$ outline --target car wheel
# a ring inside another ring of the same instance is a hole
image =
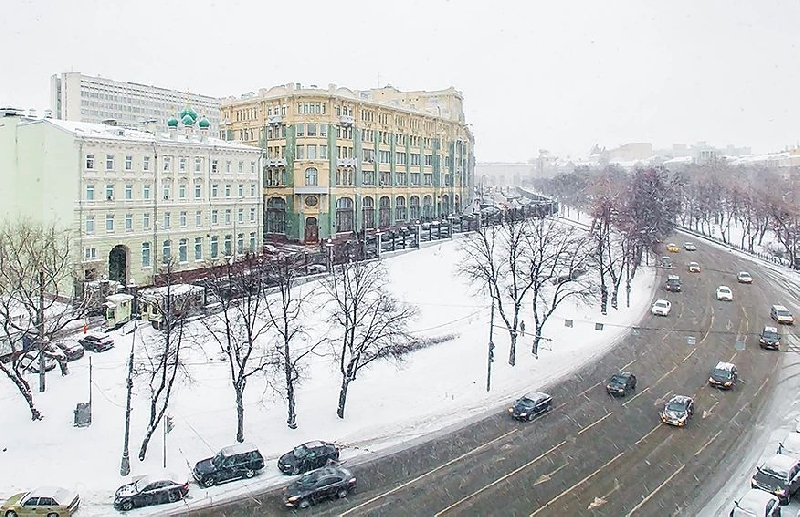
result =
[[[202,486],[206,487],[207,488],[213,486],[215,483],[215,479],[212,477],[206,477],[208,478],[204,478],[201,482]]]
[[[134,505],[133,505],[132,501],[128,500],[125,500],[121,505],[122,510],[127,511],[132,510]]]
[[[56,512],[52,512],[47,514],[47,517],[59,517],[59,514],[55,513]]]
[[[310,501],[308,499],[305,499],[301,500],[298,506],[301,508],[306,509],[304,508],[309,508],[311,505]]]
[[[10,510],[5,513],[5,517],[18,517],[18,515],[15,511],[11,510]]]
[[[255,473],[254,472],[253,470],[249,469],[248,468],[245,472],[245,477],[248,478],[248,479],[253,477]]]
[[[168,502],[173,503],[181,499],[181,497],[179,493],[175,491],[172,491],[168,493]]]
[[[341,499],[342,498],[346,498],[348,494],[348,490],[344,488],[342,489],[340,489],[337,493],[337,497]]]

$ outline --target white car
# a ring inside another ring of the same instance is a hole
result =
[[[730,514],[731,517],[751,517],[755,516],[776,517],[781,515],[779,500],[775,495],[765,491],[752,488],[741,498],[734,502],[734,506]]]
[[[668,316],[671,310],[671,301],[660,299],[655,301],[651,309],[651,312],[653,315]]]
[[[749,272],[745,271],[740,271],[737,275],[737,281],[740,283],[745,283],[749,284],[753,282],[753,279]]]
[[[724,301],[733,301],[733,294],[730,288],[726,286],[719,286],[716,290],[716,299]]]
[[[696,251],[697,249],[695,244],[691,242],[685,242],[684,245],[684,249],[687,251]]]

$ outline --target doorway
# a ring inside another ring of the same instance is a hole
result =
[[[127,285],[127,259],[128,249],[123,245],[117,245],[109,252],[108,263],[108,279],[111,281],[117,281],[123,286]]]
[[[307,217],[305,223],[305,243],[314,243],[318,242],[318,223],[316,217]]]

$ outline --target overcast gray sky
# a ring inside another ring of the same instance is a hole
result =
[[[610,148],[626,142],[652,142],[659,147],[704,140],[713,145],[750,145],[756,153],[779,150],[800,140],[800,55],[800,0],[673,0],[666,2],[634,0],[513,1],[453,0],[354,1],[174,0],[3,0],[0,39],[3,72],[0,76],[0,104],[41,110],[49,107],[49,75],[69,70],[216,96],[234,95],[288,82],[325,85],[332,83],[360,90],[388,83],[402,90],[456,88],[464,93],[467,121],[473,125],[478,161],[525,161],[544,148],[561,154],[585,155],[594,143]]]

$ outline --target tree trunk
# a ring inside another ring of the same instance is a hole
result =
[[[146,433],[141,445],[138,457],[140,461],[144,461],[147,451],[150,439],[151,439],[156,429],[156,426],[151,424],[152,425],[148,425]]]
[[[342,382],[340,390],[339,399],[337,409],[337,415],[340,419],[344,419],[348,388],[350,381],[347,376],[343,376]]]
[[[238,383],[234,386],[236,394],[237,422],[237,434],[236,439],[238,443],[242,443],[244,440],[244,433],[243,429],[244,417],[243,394],[244,388],[244,383]]]
[[[31,415],[31,420],[34,421],[43,420],[43,415],[35,407],[31,391],[30,386],[24,379],[19,376],[12,370],[7,369],[1,362],[0,364],[0,368],[17,387],[20,393],[28,404]]]
[[[287,403],[288,408],[287,425],[290,429],[297,429],[295,406],[294,372],[290,357],[290,348],[288,343],[284,343],[284,370],[286,383]]]
[[[510,344],[509,361],[509,365],[515,366],[516,345],[517,337],[517,332],[512,330],[510,333]]]

